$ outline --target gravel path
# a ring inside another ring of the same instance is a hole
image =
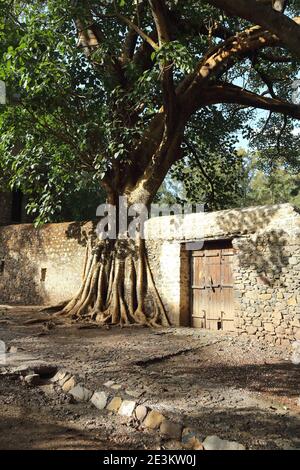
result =
[[[9,347],[17,347],[16,353],[7,355],[3,368],[38,359],[78,374],[89,389],[103,389],[103,384],[109,380],[121,387],[120,395],[126,390],[140,396],[139,400],[149,404],[174,420],[183,420],[185,424],[196,427],[204,437],[216,433],[219,437],[240,442],[250,449],[275,449],[300,448],[300,366],[293,365],[290,360],[291,350],[259,342],[255,339],[216,332],[183,328],[152,330],[144,328],[94,328],[79,324],[64,324],[52,321],[50,315],[38,313],[36,308],[10,308],[0,307],[0,339]],[[109,416],[86,405],[69,403],[65,396],[54,393],[49,386],[31,388],[10,376],[0,375],[0,448],[68,448],[128,449],[159,448],[162,444],[157,433],[136,430],[134,425],[117,416]]]

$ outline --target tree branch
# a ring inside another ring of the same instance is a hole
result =
[[[159,46],[162,47],[166,43],[168,43],[171,39],[169,28],[168,19],[168,10],[165,4],[164,0],[149,0],[149,2],[152,14],[156,27],[158,35],[159,42]]]
[[[223,83],[217,85],[208,87],[206,91],[204,99],[202,93],[202,106],[204,102],[207,105],[224,103],[233,104],[240,104],[249,107],[259,108],[278,113],[300,120],[300,106],[288,102],[277,98],[277,99],[262,96],[234,85]]]
[[[222,44],[215,47],[202,59],[197,68],[194,75],[194,80],[190,87],[197,86],[201,83],[202,85],[212,78],[218,79],[226,71],[234,65],[237,61],[246,56],[251,52],[258,50],[265,47],[269,47],[280,44],[278,38],[268,32],[263,31],[259,26],[254,26],[246,30],[229,39]]]
[[[188,149],[193,155],[201,172],[204,177],[208,182],[211,188],[212,202],[216,201],[215,200],[215,190],[213,181],[208,174],[204,168],[202,164],[197,150],[194,146],[194,145],[190,143],[187,139],[184,139],[184,143],[185,143]]]
[[[263,3],[259,3],[255,0],[205,0],[205,2],[225,11],[229,14],[238,16],[260,26],[274,34],[280,39],[284,45],[300,59],[300,18],[291,19],[282,13],[274,10]]]
[[[292,57],[288,57],[279,55],[272,54],[264,52],[262,52],[259,54],[261,58],[267,61],[274,63],[274,62],[279,63],[288,63],[293,61]]]
[[[196,20],[183,18],[177,18],[173,12],[170,16],[171,32],[172,36],[176,37],[181,34],[188,36],[197,34],[207,36],[211,35],[213,37],[225,40],[235,35],[235,32],[224,26],[216,21],[212,28],[207,25],[203,23],[199,24]]]
[[[256,72],[260,78],[265,84],[267,87],[269,93],[272,97],[276,99],[277,97],[274,88],[274,84],[272,78],[263,70],[259,67],[258,58],[257,54],[252,60],[253,67]]]
[[[138,32],[133,28],[129,27],[129,30],[125,38],[124,43],[123,49],[122,60],[125,63],[132,60],[134,55],[135,50],[137,45],[138,36],[139,36]],[[144,11],[145,2],[140,2],[142,3],[137,3],[136,8],[136,12],[131,21],[135,24],[137,21],[137,25],[140,29],[140,21],[141,15]]]
[[[152,38],[145,33],[136,25],[130,20],[117,12],[116,11],[115,16],[118,18],[133,30],[145,41],[151,46],[153,50],[158,51],[159,47],[156,42],[152,40]]]
[[[167,128],[172,129],[176,121],[177,107],[177,100],[174,83],[173,74],[173,65],[169,62],[164,62],[161,66],[164,108],[166,115],[166,120]],[[168,10],[165,4],[164,0],[149,0],[149,3],[157,31],[160,48],[170,41],[170,35],[168,19]]]
[[[103,34],[99,26],[93,22],[92,16],[89,12],[88,18],[84,21],[79,18],[75,20],[78,36],[78,42],[77,47],[82,47],[86,56],[96,68],[100,65],[93,59],[93,55],[96,50],[100,47],[104,39]],[[105,66],[109,68],[113,71],[113,75],[117,78],[118,82],[121,86],[125,86],[126,80],[122,68],[120,61],[109,52],[108,52],[106,56],[106,61]]]

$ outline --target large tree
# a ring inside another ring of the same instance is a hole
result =
[[[0,69],[0,78],[6,81],[10,105],[1,114],[1,163],[12,184],[25,184],[37,198],[31,209],[42,214],[53,211],[56,196],[88,175],[98,182],[106,194],[108,203],[118,206],[119,196],[127,196],[129,205],[142,203],[148,208],[172,165],[184,158],[184,150],[190,148],[186,142],[192,122],[205,122],[205,109],[227,114],[234,107],[241,120],[246,107],[259,108],[297,121],[300,117],[300,107],[292,101],[292,79],[297,76],[300,57],[300,27],[298,1],[232,0],[118,0],[112,1],[90,0],[8,0],[0,2],[0,47],[3,57]],[[168,321],[151,273],[142,238],[132,242],[125,239],[123,233],[114,240],[98,240],[86,264],[84,280],[79,291],[63,310],[67,316],[93,318],[100,322],[128,324],[133,322],[153,325]]]

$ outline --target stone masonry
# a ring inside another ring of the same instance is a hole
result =
[[[235,328],[238,333],[245,335],[253,335],[266,341],[287,344],[295,339],[300,339],[300,214],[291,204],[268,206],[201,214],[191,214],[184,216],[169,216],[150,219],[146,225],[147,248],[149,260],[155,281],[170,320],[172,324],[189,326],[191,306],[190,275],[190,247],[188,243],[206,240],[219,240],[230,239],[235,249],[233,271],[235,304]],[[87,236],[93,231],[93,223],[67,223],[63,224],[50,224],[36,230],[32,225],[0,227],[0,303],[48,304],[68,299],[75,293],[80,286],[84,262]]]
[[[235,327],[237,332],[244,335],[252,335],[270,342],[281,344],[287,344],[296,339],[300,339],[300,216],[296,208],[288,204],[274,206],[256,207],[247,209],[222,211],[213,213],[168,217],[166,221],[164,217],[149,220],[147,227],[150,237],[159,232],[162,236],[160,241],[149,241],[148,246],[150,263],[155,273],[158,287],[172,323],[186,326],[190,325],[191,298],[190,291],[190,253],[186,248],[186,243],[201,240],[231,239],[235,250],[233,269],[235,305]],[[168,233],[167,226],[173,226],[174,230]],[[183,236],[180,230],[182,223],[184,225]]]
[[[85,258],[87,234],[92,230],[92,224],[68,223],[60,223],[58,224],[48,224],[40,229],[35,229],[31,224],[15,225],[0,228],[0,303],[27,304],[35,305],[57,303],[70,298],[74,295],[80,286]]]

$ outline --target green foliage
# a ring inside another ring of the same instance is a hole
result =
[[[247,156],[248,183],[246,187],[245,197],[243,201],[243,205],[263,205],[276,204],[288,202],[300,207],[300,179],[298,167],[299,165],[299,155],[296,164],[287,164],[288,159],[282,155],[275,158],[277,159],[270,159],[270,149],[268,148],[264,151],[255,152]],[[293,148],[287,154],[288,158],[296,158],[293,154]]]
[[[283,169],[278,169],[273,171],[271,175],[267,175],[261,171],[257,171],[250,181],[248,196],[246,201],[248,205],[266,205],[290,202],[300,208],[300,179],[299,175],[289,174]]]
[[[232,132],[238,127],[238,121],[242,116],[247,119],[246,111],[237,116],[230,107],[219,110],[215,107],[203,110],[197,114],[189,127],[185,141],[185,150],[186,158],[177,163],[171,171],[172,178],[183,183],[183,194],[178,198],[183,202],[195,203],[200,202],[205,204],[206,210],[217,210],[240,205],[244,190],[244,182],[247,177],[247,172],[242,154],[236,150],[237,138]]]
[[[7,83],[9,105],[0,109],[0,173],[6,184],[22,190],[29,198],[28,211],[36,217],[37,223],[56,220],[70,196],[81,194],[98,194],[103,177],[117,162],[125,167],[130,164],[130,157],[154,115],[162,107],[161,66],[166,63],[173,64],[175,86],[190,72],[201,57],[222,40],[211,35],[199,33],[199,24],[207,28],[221,26],[233,32],[243,29],[248,23],[237,18],[226,16],[203,2],[192,0],[171,0],[167,2],[172,20],[181,24],[175,32],[171,42],[156,51],[149,49],[148,55],[137,54],[136,60],[125,60],[120,70],[119,63],[124,54],[124,41],[128,31],[127,25],[115,16],[114,2],[72,0],[0,0],[0,79]],[[171,174],[175,181],[183,182],[185,192],[176,197],[191,201],[205,200],[208,208],[213,209],[237,205],[244,192],[245,163],[235,150],[237,136],[252,137],[253,131],[248,122],[253,123],[254,112],[228,105],[204,108],[192,118],[186,131],[185,140],[197,149],[198,159],[193,155],[188,145],[184,145],[185,159],[174,167]],[[275,80],[274,91],[282,98],[291,99],[291,85],[300,65],[294,58],[290,63],[279,64],[261,60],[259,67],[247,58],[230,69],[222,79],[241,84],[254,91],[265,89],[259,75],[264,71]],[[78,18],[101,25],[101,45],[93,50],[88,60],[83,46],[79,44],[74,21]],[[123,16],[135,19],[140,28],[147,34],[151,34],[153,21],[147,1],[143,14],[137,17],[138,2],[120,0],[115,2]],[[294,151],[294,124],[290,119],[283,138],[287,142],[280,165],[289,160],[290,168],[298,166],[299,156]],[[275,160],[278,133],[270,132],[269,141],[265,142],[263,150],[269,162]],[[298,2],[291,2],[291,13],[299,13]],[[135,48],[140,52],[145,46],[138,37]],[[261,152],[259,138],[254,145]]]

